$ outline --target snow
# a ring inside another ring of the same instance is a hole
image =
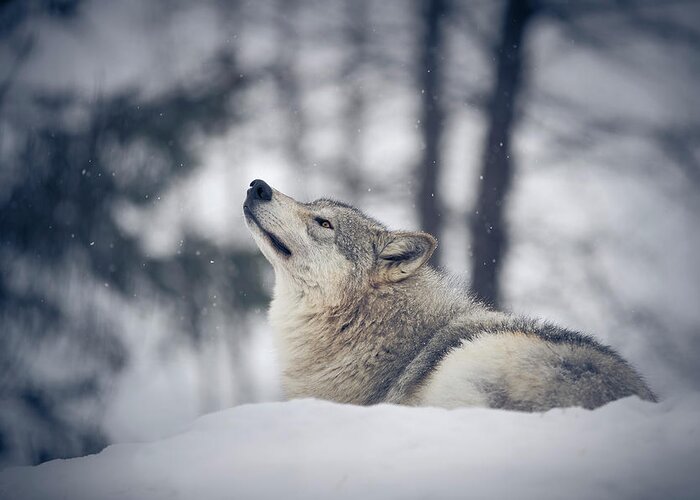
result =
[[[391,406],[359,407],[312,400],[244,405],[201,417],[184,432],[149,443],[112,445],[97,455],[67,460],[55,460],[38,466],[7,469],[0,473],[0,496],[17,500],[51,498],[89,499],[254,498],[582,498],[696,498],[700,491],[700,392],[651,404],[633,397],[615,402],[594,411],[572,408],[532,414],[477,408],[453,410]]]

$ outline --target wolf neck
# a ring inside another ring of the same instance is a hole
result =
[[[276,331],[276,340],[283,373],[283,384],[288,397],[315,397],[349,403],[364,404],[375,402],[412,359],[417,348],[425,343],[435,330],[442,327],[446,317],[454,316],[456,309],[467,309],[469,303],[466,296],[459,296],[445,287],[442,299],[447,294],[452,295],[454,300],[443,301],[440,306],[431,303],[425,298],[436,294],[425,294],[426,289],[434,290],[441,283],[433,270],[425,269],[403,282],[373,289],[369,287],[355,293],[347,293],[329,299],[314,291],[306,293],[294,284],[278,277],[269,314],[271,324]],[[446,302],[451,310],[449,316],[444,309]]]

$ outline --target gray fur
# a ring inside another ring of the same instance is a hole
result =
[[[283,366],[283,384],[290,397],[315,397],[363,405],[380,403],[460,405],[473,404],[524,411],[540,411],[555,407],[574,406],[593,408],[632,394],[654,402],[655,397],[638,374],[615,351],[585,335],[539,321],[490,310],[470,297],[462,285],[425,264],[437,242],[425,233],[393,232],[352,206],[324,198],[304,205],[273,189],[272,200],[247,200],[247,222],[258,245],[275,269],[276,283],[270,318],[275,328]],[[524,344],[533,355],[515,353],[513,364],[497,358],[498,368],[477,371],[465,369],[465,380],[455,378],[455,387],[466,387],[472,396],[446,403],[440,394],[451,389],[439,378],[455,368],[447,368],[448,356],[457,355],[476,365],[485,362],[478,349],[499,352],[501,342],[506,350]],[[291,250],[289,258],[275,250],[263,231],[272,234]],[[323,228],[320,221],[328,220],[334,228]]]

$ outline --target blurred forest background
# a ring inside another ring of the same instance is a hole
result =
[[[469,279],[477,295],[502,308],[558,321],[569,327],[592,332],[634,361],[663,399],[700,388],[700,2],[665,0],[246,0],[4,0],[0,2],[0,467],[96,452],[110,442],[154,439],[185,426],[197,415],[236,404],[280,398],[271,338],[264,316],[273,276],[245,229],[240,208],[249,182],[256,177],[301,200],[327,196],[350,201],[395,228],[421,228],[437,235],[441,244],[433,262]]]

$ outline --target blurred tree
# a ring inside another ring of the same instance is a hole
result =
[[[345,38],[343,42],[346,47],[346,56],[342,70],[341,79],[346,89],[345,109],[343,122],[345,141],[345,149],[340,170],[348,190],[351,202],[356,203],[361,202],[363,178],[363,157],[364,145],[362,140],[364,136],[366,101],[363,78],[368,58],[367,49],[368,40],[367,25],[369,21],[368,14],[368,0],[344,0],[345,14]]]
[[[507,243],[504,207],[512,176],[512,131],[515,120],[515,109],[522,82],[525,34],[534,13],[534,7],[530,0],[507,0],[502,18],[498,41],[494,56],[496,67],[487,112],[487,127],[477,199],[474,214],[470,216],[471,236],[471,284],[473,292],[484,301],[497,307],[500,300],[498,283]]]
[[[242,343],[250,329],[245,326],[247,313],[266,304],[269,298],[263,289],[261,278],[265,264],[258,251],[250,250],[222,248],[200,237],[190,237],[181,242],[175,255],[163,258],[150,259],[147,266],[147,275],[160,294],[168,298],[178,313],[183,332],[187,333],[194,348],[199,348],[215,333],[221,333],[225,339],[234,378],[236,401],[240,403],[252,402],[253,398],[249,377],[245,369],[244,351]],[[214,388],[207,375],[211,367],[207,366],[208,360],[204,360],[201,367],[200,412],[205,413],[218,409],[216,395],[211,393]]]
[[[528,92],[523,77],[523,69],[527,67],[525,47],[528,33],[537,17],[555,22],[568,38],[609,56],[615,52],[610,49],[611,41],[596,34],[595,28],[585,21],[594,16],[617,16],[622,19],[621,32],[637,32],[642,36],[662,43],[681,44],[696,51],[700,46],[700,33],[677,16],[665,16],[658,3],[645,0],[629,0],[611,3],[601,0],[574,2],[519,0],[506,0],[492,60],[495,64],[490,96],[485,110],[487,123],[476,204],[468,219],[470,228],[472,289],[477,296],[496,307],[501,302],[499,280],[507,247],[508,233],[505,210],[514,170],[513,133],[518,117],[517,109],[521,96],[545,106],[558,108],[576,116],[571,122],[583,124],[586,130],[583,134],[580,127],[572,126],[567,132],[551,131],[553,138],[570,153],[573,147],[590,147],[590,142],[581,143],[580,137],[599,136],[602,131],[609,138],[615,134],[636,135],[658,143],[660,150],[665,151],[672,163],[685,169],[688,164],[688,146],[694,143],[694,123],[688,124],[680,142],[676,128],[660,130],[656,127],[628,121],[623,123],[616,117],[604,122],[592,120],[596,124],[591,127],[588,110],[582,109],[561,96],[545,96]],[[679,0],[667,3],[667,7],[692,7],[697,4],[689,0]]]
[[[422,41],[420,45],[420,63],[417,67],[420,90],[420,128],[422,135],[422,157],[419,164],[417,177],[418,185],[418,209],[421,228],[440,239],[443,221],[442,217],[443,213],[438,185],[441,163],[442,134],[445,117],[442,99],[443,71],[444,58],[443,47],[443,24],[447,11],[447,0],[423,0],[418,3],[421,7],[422,31]],[[441,261],[441,248],[439,244],[432,258],[438,265]]]
[[[302,180],[299,187],[303,195],[306,196],[306,187],[308,180],[308,159],[303,143],[308,131],[308,126],[305,112],[302,105],[303,91],[297,68],[301,40],[300,27],[298,21],[300,6],[298,0],[278,0],[274,14],[278,39],[278,59],[273,70],[275,74],[280,102],[280,108],[284,116],[285,126],[283,148],[291,163],[291,167],[299,174],[298,178]]]
[[[21,459],[34,462],[97,451],[106,441],[94,419],[75,418],[75,405],[99,408],[99,400],[117,371],[124,367],[129,355],[119,338],[120,320],[93,300],[94,288],[102,286],[127,301],[151,292],[170,302],[181,315],[182,331],[197,345],[212,325],[201,320],[215,307],[230,319],[266,300],[260,286],[258,253],[213,247],[207,242],[183,240],[182,248],[171,257],[152,258],[142,248],[136,237],[125,231],[115,216],[117,205],[150,206],[177,179],[187,175],[199,164],[190,139],[201,133],[209,135],[220,133],[238,119],[236,97],[246,83],[231,56],[224,52],[211,61],[211,71],[195,90],[179,86],[148,99],[141,98],[136,90],[98,98],[93,105],[67,93],[32,93],[26,89],[15,89],[14,97],[47,118],[25,125],[16,122],[13,132],[21,140],[17,156],[0,157],[0,171],[11,179],[6,196],[0,199],[0,317],[5,330],[0,338],[0,397],[5,415],[0,415],[0,441],[5,443],[5,453],[24,455]],[[66,346],[69,364],[82,359],[57,377],[37,362],[35,353],[57,345]],[[56,288],[56,283],[75,279],[86,292],[78,297]],[[65,118],[78,107],[92,110],[83,126]],[[88,307],[73,315],[74,300],[85,300]],[[230,335],[246,333],[236,328]],[[26,431],[17,430],[18,420]]]
[[[80,7],[84,4],[84,0],[0,0],[0,39],[9,38],[15,34],[16,29],[21,27],[26,20],[32,17],[41,16],[47,16],[60,19],[70,19],[75,17],[79,12]]]

